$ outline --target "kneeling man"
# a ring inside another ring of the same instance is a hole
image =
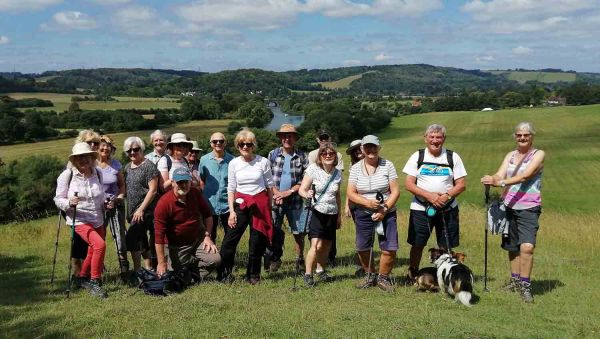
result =
[[[155,245],[158,259],[157,274],[162,275],[167,271],[168,265],[165,255],[165,244],[168,244],[168,254],[172,270],[179,271],[186,266],[193,275],[197,275],[202,279],[206,278],[210,272],[217,268],[221,260],[217,247],[211,239],[212,223],[212,216],[210,208],[199,190],[190,186],[192,178],[189,168],[177,168],[173,173],[171,178],[174,183],[173,187],[162,196],[155,207]]]

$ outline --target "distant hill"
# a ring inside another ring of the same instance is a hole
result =
[[[489,72],[495,75],[503,76],[507,79],[516,81],[522,84],[529,82],[536,82],[546,84],[555,84],[560,82],[571,83],[577,81],[583,81],[596,84],[600,84],[600,74],[596,73],[579,73],[572,71],[565,71],[558,69],[528,70],[518,69],[516,70],[490,70]]]

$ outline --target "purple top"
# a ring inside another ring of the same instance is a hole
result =
[[[122,166],[120,162],[115,159],[111,159],[110,166],[104,168],[96,167],[101,172],[103,181],[103,186],[107,197],[112,197],[118,195],[119,190],[118,185],[118,177],[117,179],[118,174],[121,170]]]

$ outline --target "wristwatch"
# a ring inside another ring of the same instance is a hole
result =
[[[292,188],[290,188],[289,191],[291,191],[292,195],[293,194],[297,192]]]
[[[500,183],[500,187],[504,188],[506,185],[506,184],[504,180],[501,180]]]
[[[449,201],[453,199],[453,197],[448,193],[446,193],[448,196],[447,200]]]

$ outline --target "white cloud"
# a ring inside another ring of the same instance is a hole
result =
[[[481,64],[487,64],[492,62],[495,61],[495,57],[491,55],[485,55],[481,56],[476,56],[475,59],[476,63]]]
[[[90,0],[97,4],[102,5],[117,5],[129,3],[133,0]]]
[[[342,61],[342,65],[347,67],[352,66],[358,66],[362,64],[363,63],[359,60],[355,59],[350,59],[348,60],[344,60]]]
[[[159,17],[156,10],[152,8],[143,6],[135,5],[120,10],[115,13],[112,20],[118,30],[130,35],[141,36],[153,36],[168,33],[175,33],[176,29],[172,23]]]
[[[378,53],[374,58],[374,60],[379,62],[386,61],[393,59],[393,57],[384,53]]]
[[[51,6],[62,3],[64,0],[0,0],[0,12],[5,11],[12,11],[17,12],[33,10],[40,10],[45,8]]]
[[[63,12],[54,13],[52,22],[48,24],[42,24],[41,27],[44,30],[83,30],[92,29],[96,27],[96,21],[88,15],[84,13],[76,11],[63,11]]]
[[[0,37],[0,45],[9,43],[10,41],[11,40],[7,37],[3,35],[1,36]]]
[[[530,48],[522,46],[519,46],[512,49],[512,53],[516,55],[528,55],[534,52],[533,51],[531,48]]]
[[[193,47],[193,45],[191,41],[183,40],[182,41],[178,41],[176,44],[177,47],[182,48],[189,48]]]

